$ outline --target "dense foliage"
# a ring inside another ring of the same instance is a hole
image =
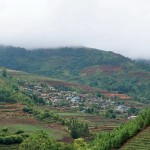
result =
[[[30,97],[19,91],[19,89],[16,79],[10,78],[1,78],[0,76],[0,103],[13,103],[20,102],[26,104],[31,104],[29,105],[37,103],[37,101],[31,97]]]

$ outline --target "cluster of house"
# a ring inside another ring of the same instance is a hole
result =
[[[77,93],[73,91],[74,92],[70,91],[60,91],[55,88],[54,87],[47,84],[44,84],[44,86],[39,83],[40,84],[30,83],[26,82],[23,86],[20,86],[21,91],[22,91],[28,94],[33,94],[40,98],[44,99],[47,105],[57,106],[58,103],[63,100],[64,101],[66,101],[70,103],[69,106],[76,106],[80,104],[83,97],[83,95],[81,94],[77,94]]]
[[[90,107],[95,106],[97,107],[105,110],[106,109],[113,108],[113,109],[122,113],[127,112],[128,108],[127,106],[123,105],[116,104],[115,101],[114,101],[109,98],[96,97],[96,96],[89,93],[83,94],[78,93],[74,91],[61,91],[57,89],[50,85],[43,83],[45,84],[37,83],[30,83],[26,82],[23,86],[20,87],[21,90],[28,93],[29,94],[33,94],[45,100],[46,104],[49,105],[56,107],[60,106],[63,107],[78,107],[82,105],[83,108],[87,109],[88,108],[92,108]]]

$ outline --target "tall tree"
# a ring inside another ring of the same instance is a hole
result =
[[[7,78],[7,72],[6,68],[3,68],[2,71],[2,76],[6,78]]]

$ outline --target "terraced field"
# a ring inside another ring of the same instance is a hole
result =
[[[92,114],[83,113],[78,111],[78,112],[71,110],[59,109],[52,109],[54,110],[50,110],[57,114],[64,117],[65,118],[72,118],[77,119],[81,122],[86,123],[88,123],[90,131],[91,132],[96,133],[102,131],[110,131],[114,128],[122,124],[123,123],[127,122],[128,120],[123,118],[119,119],[109,119],[102,116],[99,116]]]
[[[144,130],[138,134],[138,135],[127,142],[120,150],[150,150],[150,126]]]
[[[43,123],[37,120],[31,115],[27,113],[23,112],[23,109],[24,105],[16,103],[17,104],[0,104],[0,130],[3,128],[8,128],[9,130],[14,132],[18,130],[18,129],[22,129],[23,130],[27,133],[32,133],[36,131],[37,130],[42,130],[46,132],[49,136],[54,138],[56,140],[63,141],[67,142],[66,139],[70,142],[72,139],[65,130],[65,128],[61,125],[57,123],[53,123],[49,124],[47,123]],[[2,149],[2,145],[0,145],[0,150]]]

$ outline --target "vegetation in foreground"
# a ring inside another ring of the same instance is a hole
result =
[[[150,127],[149,127],[145,129],[136,136],[131,139],[128,141],[123,146],[120,150],[135,150],[133,149],[140,150],[149,150],[150,148]]]

